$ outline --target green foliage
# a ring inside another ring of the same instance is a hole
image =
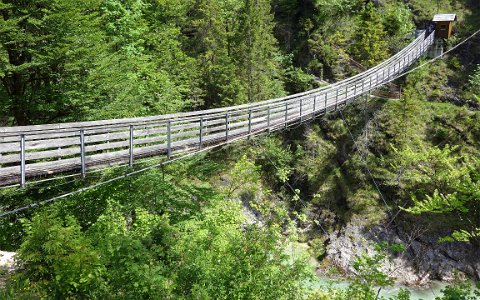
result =
[[[462,216],[468,216],[473,212],[473,218],[466,217],[467,223],[460,225],[460,229],[454,230],[453,235],[443,240],[445,241],[466,241],[478,239],[480,225],[476,216],[480,199],[479,178],[478,171],[475,166],[479,164],[474,162],[473,166],[469,166],[462,161],[462,158],[455,154],[456,147],[449,147],[448,145],[443,149],[435,148],[422,152],[414,152],[410,147],[399,153],[400,165],[402,169],[404,182],[415,189],[415,194],[412,194],[413,206],[407,209],[408,212],[415,214],[456,214]],[[421,201],[416,197],[425,197]],[[433,189],[433,193],[429,191]]]
[[[387,34],[387,38],[389,42],[389,48],[394,50],[391,52],[397,52],[407,44],[406,38],[413,33],[415,29],[415,25],[413,21],[413,14],[409,7],[405,4],[401,2],[395,1],[390,1],[385,4],[385,6],[381,13],[383,15],[382,19],[383,25]]]
[[[448,68],[448,66],[444,61],[440,61],[433,64],[428,68],[422,68],[415,71],[408,75],[407,80],[408,87],[405,90],[405,97],[421,100],[431,100],[442,101],[453,96],[454,92],[448,84],[449,76],[453,74],[452,70]],[[421,59],[419,63],[423,63]]]
[[[467,281],[465,282],[460,281],[448,286],[442,290],[443,295],[434,299],[437,300],[472,300],[480,298],[480,287],[473,287],[471,283]]]
[[[478,65],[475,71],[469,78],[469,92],[472,93],[472,97],[475,102],[480,103],[480,65]]]
[[[325,255],[326,253],[325,238],[315,238],[310,241],[310,249],[311,255],[317,259],[322,259]]]
[[[303,293],[303,283],[311,274],[304,259],[293,259],[285,254],[284,247],[288,242],[288,237],[282,234],[282,227],[275,222],[269,222],[260,226],[247,224],[242,212],[241,202],[227,198],[230,189],[212,190],[206,181],[218,171],[219,167],[199,158],[178,163],[165,169],[163,175],[160,170],[154,170],[136,178],[129,179],[92,191],[77,199],[71,199],[70,204],[59,202],[25,222],[26,235],[19,256],[25,263],[21,272],[14,275],[0,295],[10,295],[6,298],[39,297],[46,294],[61,298],[76,297],[126,299],[192,299],[198,297],[224,299],[241,298],[294,299]],[[260,169],[245,155],[229,172],[239,191],[255,192],[260,186]],[[83,209],[100,211],[98,215],[82,213]],[[142,191],[128,198],[128,190]],[[262,211],[261,203],[255,206],[258,211]],[[81,222],[70,214],[71,209]],[[105,204],[97,199],[107,199]],[[265,212],[273,208],[265,207]]]
[[[22,262],[22,272],[18,274],[19,279],[14,277],[13,281],[26,277],[32,285],[32,289],[40,288],[50,292],[55,297],[66,298],[74,296],[85,297],[92,297],[95,292],[102,291],[105,287],[105,282],[102,278],[106,271],[105,267],[100,264],[101,257],[99,252],[94,249],[89,239],[84,236],[79,225],[73,217],[68,216],[63,220],[54,213],[46,213],[36,215],[31,221],[25,221],[26,240],[22,245],[18,254]]]
[[[377,299],[377,295],[380,289],[393,285],[394,280],[384,273],[381,269],[382,263],[387,257],[384,244],[376,246],[376,253],[372,256],[365,254],[356,257],[353,266],[356,272],[355,278],[347,290],[348,299],[370,300]]]
[[[262,167],[265,175],[272,183],[278,180],[282,183],[285,183],[289,178],[293,171],[292,165],[295,158],[295,155],[289,145],[283,145],[281,140],[277,138],[268,138],[263,140],[261,146],[255,150],[255,155],[256,159]],[[270,174],[274,174],[274,178],[268,178]]]
[[[386,31],[389,36],[398,36],[403,37],[406,35],[410,34],[414,31],[415,27],[412,19],[413,15],[411,11],[408,6],[400,2],[394,1],[393,3],[389,3],[386,8],[384,13],[385,15],[383,18],[383,25]]]
[[[285,87],[287,91],[291,94],[299,93],[307,91],[313,89],[313,82],[314,78],[312,75],[308,74],[300,68],[296,68],[292,66],[286,69],[284,76]]]
[[[108,271],[104,277],[109,284],[109,289],[115,294],[124,298],[135,299],[161,298],[171,293],[171,283],[167,276],[163,260],[162,245],[156,245],[156,239],[168,226],[168,218],[154,215],[142,209],[137,209],[129,216],[124,216],[122,207],[115,203],[110,203],[107,209],[89,229],[87,235],[101,254],[102,264],[106,266]]]
[[[235,57],[233,52],[236,46],[233,42],[234,36],[238,27],[238,22],[235,17],[240,8],[240,2],[236,1],[225,1],[221,2],[209,0],[196,1],[189,21],[188,29],[193,32],[193,36],[189,42],[189,47],[190,51],[196,58],[201,78],[200,86],[204,92],[204,103],[207,107],[231,105],[242,102],[245,97],[241,88],[241,82],[237,76],[237,68],[234,63]]]
[[[193,103],[184,97],[192,95],[190,89],[193,83],[191,68],[192,64],[181,50],[179,28],[174,25],[151,24],[145,12],[147,4],[142,1],[107,1],[101,4],[97,1],[69,1],[63,1],[3,2],[1,23],[2,37],[0,41],[2,90],[7,96],[2,98],[6,114],[14,119],[16,124],[23,125],[68,120],[78,120],[146,115],[178,111]],[[156,25],[164,30],[156,32]]]
[[[258,190],[258,184],[261,180],[261,176],[259,172],[259,167],[255,165],[255,162],[248,158],[245,153],[240,159],[233,167],[230,173],[231,178],[230,183],[226,189],[226,194],[229,199],[233,196],[235,192],[247,192],[253,194]]]
[[[14,124],[23,125],[40,122],[45,123],[64,118],[78,112],[78,93],[84,86],[83,80],[88,72],[94,67],[90,58],[105,52],[104,36],[98,29],[100,22],[95,1],[49,1],[38,0],[34,1],[1,1],[0,36],[0,71],[3,92],[8,96],[2,99],[2,106],[8,107],[7,114],[14,119]]]
[[[247,97],[247,102],[252,102],[269,99],[274,97],[283,95],[283,85],[280,79],[281,74],[279,69],[281,60],[279,51],[276,47],[276,40],[272,33],[274,25],[270,2],[269,0],[244,0],[243,5],[238,14],[239,24],[239,30],[235,35],[234,40],[237,45],[235,52],[236,61],[239,65],[238,73]]]
[[[389,57],[387,43],[385,39],[386,33],[380,16],[374,7],[372,2],[369,2],[361,12],[354,37],[354,42],[351,47],[350,50],[353,56],[366,67],[370,67],[384,60]]]
[[[197,295],[202,295],[219,299],[243,298],[286,299],[295,299],[301,292],[300,278],[305,278],[306,272],[305,266],[296,261],[290,264],[283,250],[275,245],[282,239],[278,228],[263,229],[253,225],[249,225],[242,229],[237,219],[231,217],[233,210],[238,219],[239,215],[238,206],[234,206],[229,202],[224,202],[214,210],[209,210],[199,219],[194,219],[183,224],[181,228],[182,234],[173,249],[173,254],[177,262],[176,271],[179,277],[178,292],[188,298]]]
[[[450,187],[463,181],[468,176],[468,170],[466,166],[461,163],[462,158],[454,153],[457,147],[451,147],[447,145],[443,148],[434,147],[415,151],[409,146],[400,151],[396,150],[397,156],[396,169],[402,169],[402,182],[408,185],[411,189],[416,191],[416,195],[423,195],[434,189],[448,192]]]

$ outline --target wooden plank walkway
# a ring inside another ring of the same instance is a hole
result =
[[[132,164],[141,158],[163,155],[169,158],[178,153],[199,151],[202,147],[225,143],[229,140],[269,131],[279,130],[291,124],[315,118],[349,103],[361,96],[390,82],[415,62],[434,43],[434,33],[427,36],[422,32],[412,43],[384,62],[362,73],[347,79],[316,90],[261,102],[229,107],[192,112],[138,118],[12,127],[0,127],[0,186],[18,184],[24,186],[27,180],[52,177],[58,174],[67,172],[86,175],[89,170],[119,164]]]

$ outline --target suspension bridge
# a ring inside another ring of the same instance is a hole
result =
[[[315,90],[280,98],[254,103],[223,108],[148,117],[56,124],[10,127],[0,127],[0,186],[25,185],[40,179],[52,178],[59,174],[74,174],[86,177],[88,172],[123,164],[133,166],[136,161],[149,157],[165,157],[168,161],[189,153],[196,153],[206,148],[231,142],[265,132],[277,131],[294,124],[314,119],[348,104],[396,79],[434,44],[434,33],[427,34],[424,30],[415,40],[396,54],[380,64],[355,76]]]

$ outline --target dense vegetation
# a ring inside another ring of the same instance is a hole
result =
[[[292,242],[308,242],[312,256],[323,259],[328,235],[351,221],[367,226],[390,223],[406,230],[417,230],[440,235],[439,243],[460,242],[480,247],[480,48],[478,37],[442,60],[415,71],[383,91],[397,97],[399,85],[403,85],[400,100],[372,97],[357,102],[340,115],[336,113],[278,135],[263,137],[156,169],[0,220],[0,249],[17,251],[21,264],[0,290],[0,298],[214,299],[376,299],[378,289],[392,285],[394,280],[381,270],[381,263],[394,252],[406,251],[403,245],[378,243],[375,255],[359,255],[354,262],[356,273],[349,288],[312,290],[307,283],[315,277],[305,256],[285,251]],[[416,27],[424,27],[437,11],[457,12],[460,21],[451,45],[480,27],[480,4],[474,0],[374,0],[99,0],[0,0],[0,125],[5,126],[150,115],[246,103],[302,91],[351,76],[386,59],[409,42]],[[6,210],[81,188],[127,172],[124,168],[100,173],[79,181],[59,180],[56,185],[37,185],[25,190],[0,191],[0,210]],[[459,282],[445,289],[440,299],[475,299],[470,285]],[[408,291],[402,291],[396,298],[409,299]]]

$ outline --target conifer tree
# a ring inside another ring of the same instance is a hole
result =
[[[362,11],[358,21],[355,34],[353,39],[354,43],[350,46],[350,51],[354,58],[367,67],[370,67],[388,58],[388,43],[386,39],[386,34],[381,17],[376,11],[372,2],[369,2]]]
[[[204,106],[209,107],[230,105],[238,102],[237,99],[242,98],[240,94],[240,85],[235,73],[235,66],[231,57],[232,43],[232,36],[236,27],[235,14],[238,9],[237,1],[197,0],[192,10],[189,31],[193,32],[189,45],[192,55],[196,57],[200,80],[200,86],[203,92]]]
[[[280,74],[278,62],[279,54],[275,37],[273,35],[273,16],[271,12],[270,1],[266,0],[244,0],[244,4],[240,14],[240,26],[236,38],[238,45],[235,56],[239,68],[238,73],[247,96],[247,101],[251,102],[263,100],[283,94],[283,88],[280,79]]]

